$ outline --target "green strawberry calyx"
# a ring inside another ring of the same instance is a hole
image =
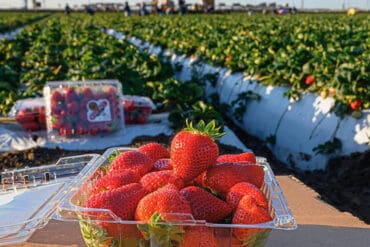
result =
[[[151,217],[148,224],[142,225],[138,225],[138,229],[141,230],[145,238],[154,240],[159,246],[173,246],[173,242],[179,244],[182,240],[184,232],[182,228],[171,224],[171,222],[164,220],[159,212],[155,212]]]
[[[223,132],[221,132],[221,126],[217,127],[216,126],[216,121],[214,120],[210,121],[207,125],[204,121],[205,120],[200,120],[196,127],[194,127],[192,122],[187,119],[186,120],[186,126],[184,129],[184,130],[194,134],[199,134],[208,136],[212,139],[214,140],[218,139],[227,133]]]

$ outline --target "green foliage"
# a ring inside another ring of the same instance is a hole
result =
[[[330,140],[324,143],[317,146],[318,147],[313,148],[313,152],[314,152],[317,154],[331,154],[333,153],[342,147],[342,145],[341,141],[337,138],[333,138],[333,140]]]

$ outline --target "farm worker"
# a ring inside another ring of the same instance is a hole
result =
[[[141,5],[140,10],[140,14],[141,16],[145,16],[148,15],[148,11],[146,7],[146,3],[144,2],[143,2],[139,5]]]
[[[356,10],[353,8],[349,8],[347,12],[348,17],[349,16],[352,16],[356,14]]]
[[[131,15],[131,10],[129,5],[127,1],[126,1],[124,5],[124,13],[126,17],[127,15],[127,17]]]
[[[65,12],[68,16],[70,14],[72,10],[68,4],[68,2],[65,7]]]

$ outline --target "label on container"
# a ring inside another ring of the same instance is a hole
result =
[[[87,120],[90,122],[102,122],[111,121],[112,117],[111,118],[110,103],[107,99],[99,99],[97,100],[92,100],[87,103]]]

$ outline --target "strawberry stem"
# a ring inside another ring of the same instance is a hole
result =
[[[186,120],[186,127],[183,129],[185,130],[195,134],[207,135],[208,136],[214,140],[218,139],[227,133],[223,132],[220,132],[222,126],[216,127],[216,121],[214,120],[210,121],[207,125],[204,121],[205,120],[200,120],[196,127],[194,127],[192,122],[187,119]]]

